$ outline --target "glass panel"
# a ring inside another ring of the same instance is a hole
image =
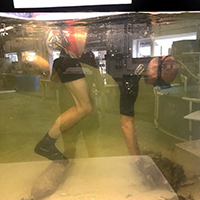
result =
[[[109,199],[175,200],[182,199],[199,199],[199,166],[200,162],[199,147],[200,136],[199,131],[200,75],[199,58],[200,54],[199,29],[199,13],[111,13],[92,13],[0,13],[1,22],[0,37],[0,145],[1,152],[0,163],[0,185],[2,189],[1,198],[6,199],[38,200],[43,199],[67,199],[74,200],[85,199],[96,200]]]

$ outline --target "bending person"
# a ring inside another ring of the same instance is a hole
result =
[[[132,65],[132,70],[123,70],[123,71],[118,78],[114,78],[117,83],[118,83],[120,91],[120,107],[121,121],[121,125],[125,138],[126,144],[131,155],[139,155],[140,151],[134,126],[134,104],[137,98],[139,90],[139,82],[141,77],[143,76],[146,84],[149,84],[155,86],[165,87],[169,87],[171,82],[176,78],[178,70],[177,61],[171,56],[167,56],[163,57],[147,58],[142,58],[134,59]]]

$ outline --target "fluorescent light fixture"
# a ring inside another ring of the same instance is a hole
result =
[[[3,32],[13,29],[13,26],[10,26],[0,29],[0,32]]]
[[[132,0],[98,0],[94,1],[88,0],[71,0],[73,1],[67,0],[34,0],[30,1],[24,0],[13,0],[15,9],[16,8],[34,8],[57,7],[63,7],[82,6],[89,6],[104,5],[108,5],[127,4],[131,4],[132,2]]]
[[[5,17],[18,19],[29,20],[66,20],[83,19],[99,17],[105,16],[116,15],[125,14],[130,12],[72,12],[74,13],[69,12],[51,13],[36,13],[38,12],[32,13],[1,13],[0,11],[0,17]]]

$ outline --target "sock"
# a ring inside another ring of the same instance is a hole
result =
[[[42,140],[39,141],[39,142],[36,146],[34,150],[35,152],[36,153],[47,158],[51,160],[59,160],[68,159],[56,148],[55,143],[57,139],[51,138],[48,133],[47,133]]]

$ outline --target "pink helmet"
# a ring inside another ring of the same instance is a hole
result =
[[[83,26],[68,26],[70,27],[66,27],[66,29],[58,30],[50,30],[47,34],[46,43],[47,49],[50,54],[53,54],[54,49],[55,50],[59,50],[59,51],[63,50],[72,57],[76,58],[81,56],[82,52],[83,53],[86,41],[87,33],[87,28]]]

